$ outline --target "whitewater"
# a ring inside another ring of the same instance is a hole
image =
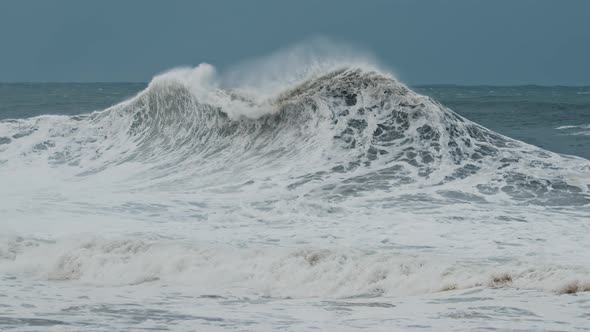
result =
[[[433,99],[414,92],[386,70],[364,61],[328,61],[292,65],[289,71],[263,61],[238,73],[224,75],[208,64],[172,70],[157,76],[138,95],[101,111],[76,115],[50,115],[0,120],[0,328],[21,331],[57,330],[86,331],[165,329],[180,331],[203,330],[382,330],[590,330],[590,160],[551,152],[499,134],[463,117]]]

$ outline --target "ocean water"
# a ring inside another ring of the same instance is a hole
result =
[[[406,86],[386,72],[364,65],[314,67],[281,80],[224,80],[210,65],[175,70],[155,77],[149,84],[0,84],[0,329],[20,331],[120,331],[143,330],[206,331],[322,330],[345,331],[358,329],[420,331],[472,330],[565,331],[590,329],[590,87],[518,87]]]

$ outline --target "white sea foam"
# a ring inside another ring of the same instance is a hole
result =
[[[393,251],[365,251],[335,247],[331,249],[309,247],[295,248],[265,247],[249,249],[220,246],[197,247],[187,243],[168,241],[158,242],[134,239],[107,240],[94,237],[63,239],[55,242],[37,241],[18,238],[7,241],[0,252],[3,259],[2,272],[12,274],[25,271],[38,277],[61,281],[75,281],[86,285],[107,286],[124,286],[144,283],[184,285],[199,289],[203,292],[221,295],[247,295],[252,293],[275,297],[307,298],[311,297],[340,298],[345,297],[404,296],[478,287],[509,287],[535,289],[558,293],[589,290],[590,286],[589,269],[581,267],[543,263],[539,261],[515,261],[501,265],[482,265],[477,262],[466,262],[443,255],[431,254],[411,254]]]

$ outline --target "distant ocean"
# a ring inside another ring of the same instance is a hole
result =
[[[202,66],[159,75],[149,83],[0,83],[0,328],[19,331],[240,330],[430,330],[580,330],[589,328],[590,312],[590,87],[405,86],[385,73],[361,66],[325,69],[279,86],[227,86],[209,83],[210,67]]]

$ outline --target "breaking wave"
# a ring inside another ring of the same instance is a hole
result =
[[[209,185],[237,184],[273,176],[273,191],[280,183],[287,192],[295,190],[331,199],[339,199],[377,191],[406,196],[428,193],[435,199],[481,202],[498,200],[543,205],[584,205],[590,202],[588,194],[590,167],[586,160],[552,153],[503,136],[463,118],[430,98],[417,94],[386,73],[371,69],[348,66],[317,72],[284,88],[277,95],[263,97],[239,88],[223,88],[215,83],[215,70],[207,64],[196,68],[176,70],[156,77],[145,90],[129,100],[103,111],[74,117],[44,116],[29,119],[4,121],[0,125],[0,147],[2,168],[45,160],[51,167],[69,167],[67,171],[77,176],[87,176],[128,163],[140,163],[144,166],[129,178],[146,177],[163,186],[176,184],[185,188],[201,188],[206,177]]]
[[[565,265],[538,265],[533,268],[530,262],[500,266],[485,266],[465,263],[448,257],[369,252],[343,248],[326,249],[310,247],[297,249],[279,248],[240,249],[228,247],[194,247],[187,243],[159,242],[126,239],[110,240],[94,238],[70,239],[58,242],[41,242],[16,238],[9,241],[8,246],[0,249],[0,259],[14,259],[10,267],[0,270],[8,274],[24,270],[36,273],[44,278],[60,281],[75,281],[83,284],[102,286],[121,286],[151,283],[186,285],[199,288],[205,293],[219,296],[257,294],[276,298],[347,297],[405,296],[440,292],[477,287],[508,287],[543,290],[556,293],[572,293],[590,291],[590,282],[587,269]]]
[[[0,173],[5,185],[0,191],[5,200],[0,212],[15,220],[41,220],[33,235],[45,226],[42,221],[68,220],[68,225],[91,225],[90,220],[148,220],[142,227],[128,226],[121,240],[95,239],[63,241],[59,232],[37,241],[32,236],[3,239],[0,249],[1,270],[10,273],[29,271],[54,280],[76,280],[90,284],[129,285],[146,282],[185,283],[209,289],[244,289],[279,297],[322,296],[368,296],[416,294],[472,287],[534,287],[561,293],[588,291],[587,267],[516,259],[504,266],[496,251],[479,261],[468,256],[450,259],[470,234],[486,238],[479,228],[482,224],[499,236],[493,239],[503,251],[501,237],[526,228],[509,228],[541,216],[546,221],[566,208],[571,219],[582,220],[590,199],[590,162],[582,158],[556,154],[504,136],[460,116],[429,97],[418,95],[387,72],[362,63],[339,63],[303,69],[291,78],[257,85],[248,80],[226,81],[209,65],[174,70],[155,77],[146,89],[128,100],[102,111],[74,116],[48,116],[0,121]],[[433,226],[439,227],[437,236],[416,235],[416,241],[425,241],[414,254],[389,251],[386,238],[379,244],[346,248],[346,241],[367,230],[367,243],[396,222],[402,224],[402,211],[415,219],[427,219],[431,224],[406,222],[400,232],[413,232]],[[214,236],[221,229],[253,229],[239,243],[226,238],[202,245],[165,229],[170,242],[141,239],[146,229],[161,231],[157,223],[188,233],[199,225],[199,241]],[[436,256],[429,247],[428,239],[448,241],[438,247],[449,250]],[[465,221],[464,212],[481,216],[476,227]],[[290,236],[290,232],[297,233],[287,245],[268,246]],[[462,206],[437,219],[431,215],[450,211],[453,204]],[[520,208],[530,208],[532,217],[519,216]],[[480,245],[477,239],[470,239],[472,249]],[[498,209],[499,213],[491,217],[485,213]],[[535,255],[522,249],[519,256]],[[502,224],[505,229],[491,227],[493,223]],[[455,226],[458,232],[441,230]],[[268,236],[261,241],[256,231]]]

